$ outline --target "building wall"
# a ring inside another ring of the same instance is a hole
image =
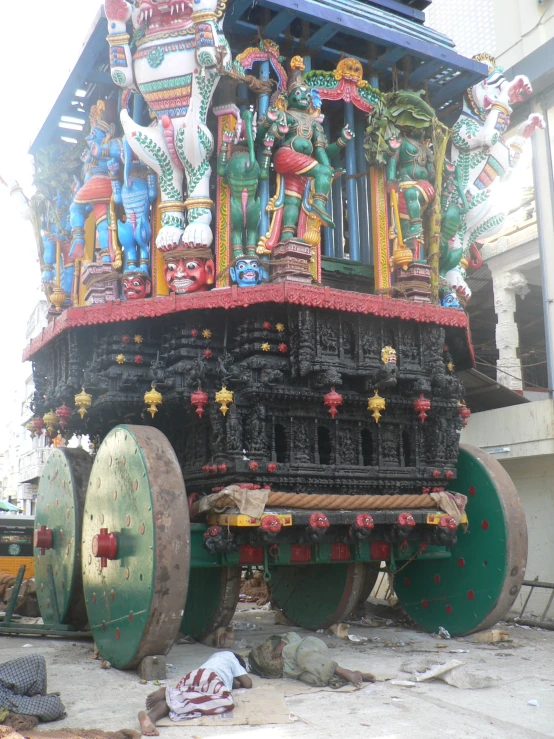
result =
[[[461,435],[461,442],[475,445],[486,451],[494,453],[494,457],[500,461],[519,458],[537,457],[554,453],[554,413],[552,401],[546,400],[519,405],[473,414]]]
[[[456,49],[459,53],[469,57],[481,52],[495,53],[495,36],[493,0],[433,0],[432,4],[426,10],[426,24],[452,38],[456,45]]]
[[[509,68],[554,36],[554,5],[550,0],[540,3],[536,0],[494,0],[494,17],[496,32],[496,52],[497,60],[504,68]]]
[[[528,561],[526,575],[527,581],[537,578],[542,581],[554,583],[554,557],[552,551],[552,523],[554,519],[554,457],[549,455],[530,458],[508,459],[502,461],[503,466],[511,477],[517,489],[524,508],[528,531],[529,543]],[[551,591],[543,590],[536,590],[526,609],[526,613],[532,612],[539,617],[546,606]],[[529,592],[528,588],[523,588],[513,609],[518,611],[517,604],[523,605],[522,601]],[[550,618],[554,618],[554,607],[550,613]]]

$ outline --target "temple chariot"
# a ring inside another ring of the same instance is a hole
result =
[[[500,464],[479,449],[459,445],[460,432],[470,414],[458,372],[474,365],[466,306],[470,296],[466,270],[478,257],[477,242],[499,229],[504,216],[490,203],[493,190],[515,167],[525,141],[542,122],[532,116],[513,139],[505,139],[512,107],[531,90],[525,78],[508,81],[486,53],[470,61],[456,53],[449,39],[423,25],[425,1],[251,0],[106,0],[74,70],[34,143],[36,193],[28,202],[39,246],[43,283],[50,304],[49,325],[26,349],[35,378],[33,434],[90,436],[94,452],[58,447],[47,461],[38,492],[35,537],[37,590],[44,624],[91,629],[99,652],[117,668],[135,667],[145,656],[167,653],[179,633],[200,638],[231,621],[244,569],[262,568],[274,602],[295,625],[316,630],[345,619],[370,593],[384,562],[403,609],[422,627],[461,635],[493,625],[512,605],[524,576],[527,547],[525,519],[514,486]],[[82,135],[62,124],[81,119]]]

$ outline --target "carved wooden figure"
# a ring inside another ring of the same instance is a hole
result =
[[[134,5],[126,0],[106,0],[105,7],[108,23],[112,80],[121,87],[138,90],[144,97],[155,122],[154,126],[142,126],[131,118],[126,110],[121,111],[121,123],[130,145],[141,160],[155,171],[159,178],[161,196],[162,226],[156,238],[157,247],[164,252],[180,245],[190,248],[210,248],[212,244],[210,182],[211,169],[209,161],[214,145],[212,133],[206,125],[206,118],[212,97],[220,77],[219,69],[230,66],[230,52],[220,25],[223,9],[218,0],[198,0],[194,3],[169,0],[165,4],[143,0]],[[132,53],[127,23],[133,21],[135,49]]]

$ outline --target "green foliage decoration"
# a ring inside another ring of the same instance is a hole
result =
[[[368,123],[364,144],[366,158],[371,165],[385,165],[389,147],[389,142],[401,135],[401,129],[415,129],[422,130],[430,127],[435,119],[435,111],[422,99],[423,91],[418,92],[398,91],[380,95],[368,117]]]

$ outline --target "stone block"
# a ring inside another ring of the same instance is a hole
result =
[[[164,655],[156,655],[143,658],[138,669],[138,673],[140,678],[147,681],[162,680],[166,678],[167,676],[166,660]]]

